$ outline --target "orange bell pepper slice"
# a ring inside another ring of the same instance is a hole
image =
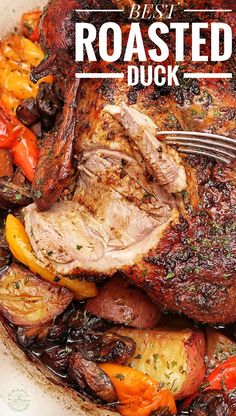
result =
[[[169,410],[173,416],[176,412],[176,407],[174,397],[168,390],[161,388],[160,384],[154,379],[135,369],[126,366],[115,364],[106,363],[99,366],[109,377],[113,383],[116,390],[119,401],[118,409],[122,416],[148,416],[155,410],[162,408],[169,408]]]
[[[58,277],[55,272],[47,268],[40,262],[38,260],[33,252],[28,236],[23,225],[19,219],[15,217],[11,214],[8,214],[6,221],[6,237],[10,250],[15,258],[20,262],[29,268],[33,273],[37,274],[42,277],[46,280],[53,283],[66,287],[74,292],[75,299],[80,300],[90,297],[96,296],[97,292],[95,283],[91,282],[82,281],[74,279],[72,280],[66,277]]]

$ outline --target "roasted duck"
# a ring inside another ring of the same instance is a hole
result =
[[[46,138],[42,147],[33,185],[35,203],[27,207],[24,212],[26,229],[34,251],[41,262],[52,267],[58,274],[97,279],[110,276],[119,271],[149,294],[162,310],[182,313],[198,321],[214,323],[224,323],[236,321],[235,243],[235,175],[233,169],[209,159],[197,157],[186,157],[167,147],[155,137],[155,130],[187,130],[217,133],[235,138],[236,97],[235,80],[184,80],[180,72],[180,87],[127,87],[124,80],[93,80],[75,81],[74,71],[91,70],[88,64],[77,66],[74,61],[74,24],[79,18],[99,26],[111,16],[85,12],[79,15],[73,10],[99,7],[116,8],[117,2],[62,0],[52,0],[45,11],[41,24],[41,44],[48,57],[31,73],[34,80],[50,73],[57,77],[66,97],[62,120],[60,127]],[[186,34],[185,46],[186,64],[190,72],[220,72],[235,71],[235,58],[223,63],[209,64],[192,64],[190,56],[191,34]],[[69,186],[71,179],[77,177],[77,188],[71,201],[64,200],[62,194]],[[230,21],[235,30],[231,15],[224,13],[225,22]],[[125,19],[121,24],[125,34],[129,24]],[[177,20],[183,20],[182,8],[179,6]],[[170,35],[171,51],[176,47]],[[210,48],[208,40],[204,48],[205,52]],[[131,5],[128,1],[123,1],[122,6]],[[202,21],[205,16],[198,14],[197,18]],[[123,63],[116,63],[116,67],[122,68]],[[224,2],[218,1],[216,6],[222,6]],[[168,61],[174,60],[171,54]]]

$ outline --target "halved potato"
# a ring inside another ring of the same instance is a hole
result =
[[[0,278],[0,309],[7,320],[16,325],[30,327],[45,324],[64,311],[73,298],[73,293],[66,288],[54,285],[40,279],[23,267],[19,265],[13,264],[7,270]]]
[[[185,330],[171,330],[167,329],[153,330],[140,330],[125,328],[115,330],[120,334],[130,337],[136,342],[136,351],[134,357],[129,360],[128,364],[140,371],[149,375],[165,385],[173,394],[176,399],[180,399],[188,397],[198,389],[204,377],[205,371],[204,359],[205,351],[205,338],[203,333],[199,331]]]

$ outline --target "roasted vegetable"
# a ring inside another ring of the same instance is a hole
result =
[[[54,282],[61,286],[64,286],[73,291],[76,299],[81,299],[89,297],[96,296],[96,285],[93,283],[84,281],[80,281],[76,279],[72,280],[68,278],[64,277],[58,278],[56,274],[49,270],[40,263],[35,256],[32,250],[28,237],[26,233],[23,225],[17,218],[10,214],[8,214],[6,222],[6,238],[10,249],[15,258],[22,263],[28,267],[34,273],[36,273],[45,279],[51,282]]]
[[[91,313],[102,318],[121,324],[127,325],[139,328],[153,328],[158,322],[160,318],[160,313],[157,307],[146,295],[142,290],[129,284],[129,282],[119,277],[117,278],[113,278],[102,286],[97,297],[88,301],[85,308]]]
[[[11,118],[8,112],[3,110],[5,109],[0,107],[0,148],[3,149],[10,149],[14,140],[13,131],[13,127],[11,122]]]
[[[13,35],[4,39],[0,44],[0,101],[3,102],[6,107],[10,111],[15,112],[15,110],[22,100],[33,97],[36,97],[38,90],[38,84],[33,84],[30,80],[30,76],[31,66],[35,66],[44,59],[44,55],[38,44],[33,43],[31,40],[19,35]],[[52,82],[52,76],[43,79],[39,82],[45,81]]]
[[[43,353],[41,358],[44,364],[45,364],[50,367],[56,371],[60,371],[58,372],[62,373],[68,370],[70,354],[71,354],[69,347],[55,346],[49,349]]]
[[[221,363],[231,356],[236,356],[236,343],[232,340],[220,332],[209,327],[206,332],[207,338],[207,367],[210,372]]]
[[[207,377],[204,381],[202,388],[204,391],[210,389],[223,389],[228,391],[232,390],[236,388],[236,356],[229,358],[225,361],[216,367]]]
[[[176,410],[175,402],[173,396],[168,390],[162,389],[158,382],[154,379],[141,372],[127,366],[123,366],[115,364],[103,364],[99,367],[109,376],[115,387],[119,401],[118,409],[123,416],[149,416],[151,412],[162,407],[168,407],[172,415],[175,414]]]
[[[33,42],[38,41],[39,37],[39,24],[41,12],[39,11],[33,11],[35,12],[25,13],[23,14],[21,20],[21,26],[23,35],[25,36]]]
[[[24,206],[28,205],[31,201],[31,196],[29,192],[24,187],[18,186],[6,180],[0,179],[0,201],[4,200],[6,204],[10,206],[13,205],[20,206]]]
[[[85,358],[92,361],[99,362],[112,362],[121,364],[126,362],[134,355],[135,349],[135,342],[130,338],[116,334],[110,333],[98,333],[87,332],[81,334],[80,345],[80,351]]]
[[[13,264],[8,269],[0,278],[0,309],[7,320],[16,325],[25,326],[34,326],[41,325],[52,320],[55,317],[64,311],[73,298],[73,293],[66,288],[61,288],[41,280],[26,269],[21,266]]]
[[[51,117],[55,117],[58,111],[62,109],[62,102],[58,97],[58,96],[55,92],[54,85],[49,83],[43,82],[42,82],[39,87],[38,93],[36,99],[39,112],[44,116]]]
[[[186,330],[169,330],[165,329],[144,331],[133,329],[123,328],[116,331],[118,333],[132,338],[136,343],[136,349],[134,357],[127,362],[134,368],[154,378],[164,385],[174,394],[175,398],[181,399],[195,393],[202,381],[205,373],[204,357],[205,351],[205,341],[203,333],[198,331]]]
[[[11,152],[7,149],[0,148],[0,178],[3,177],[12,177],[13,175],[13,165]],[[0,144],[1,142],[1,137],[0,139]]]
[[[69,374],[73,380],[75,380],[80,388],[85,389],[83,388],[88,387],[95,395],[106,402],[113,402],[117,401],[117,397],[115,389],[111,380],[106,374],[98,365],[93,362],[87,360],[79,353],[73,353],[70,358],[69,370]]]
[[[7,110],[0,107],[0,148],[11,149],[13,158],[15,164],[22,169],[26,177],[31,181],[33,180],[35,167],[38,160],[39,151],[36,138],[34,134],[18,120],[7,111]]]
[[[5,247],[1,247],[0,245],[0,273],[9,263],[10,257],[11,257],[10,253]]]
[[[27,99],[22,101],[18,107],[17,106],[16,113],[17,117],[21,122],[27,126],[32,126],[37,123],[40,119],[40,114],[39,114],[36,102],[37,101],[33,98],[29,98]]]
[[[222,390],[208,390],[208,391],[201,393],[194,401],[191,407],[189,414],[191,416],[235,416],[236,412],[230,399],[228,395]]]

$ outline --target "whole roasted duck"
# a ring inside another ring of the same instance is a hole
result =
[[[74,32],[75,22],[81,20],[92,22],[99,27],[104,21],[114,20],[114,16],[85,12],[78,14],[75,9],[113,8],[130,6],[131,1],[51,0],[41,21],[41,44],[48,57],[32,72],[32,78],[36,80],[50,72],[58,79],[66,97],[63,115],[59,129],[45,139],[33,184],[35,203],[25,208],[25,224],[33,248],[39,260],[55,269],[59,274],[97,278],[112,276],[118,271],[144,289],[162,309],[182,313],[196,320],[213,323],[226,323],[236,320],[235,233],[235,179],[233,170],[213,160],[197,157],[183,157],[155,137],[156,130],[182,130],[203,131],[236,137],[236,88],[234,80],[184,80],[180,70],[180,87],[143,87],[139,85],[129,88],[124,80],[92,80],[76,81],[74,75],[75,71],[89,70],[89,64],[77,68],[74,59]],[[191,35],[187,33],[185,42],[186,50],[186,64],[189,72],[231,72],[235,70],[234,56],[229,62],[192,64],[190,55]],[[66,200],[63,196],[76,176],[77,184],[73,199]],[[187,20],[180,6],[174,20]],[[129,23],[122,18],[122,30],[126,33]],[[225,13],[223,18],[233,24],[232,15]],[[120,61],[111,70],[123,69]],[[213,2],[212,6],[222,6],[224,1]],[[195,18],[202,21],[207,16],[199,14]],[[174,51],[174,41],[170,35],[171,50]],[[204,47],[206,54],[209,47],[208,41]]]

